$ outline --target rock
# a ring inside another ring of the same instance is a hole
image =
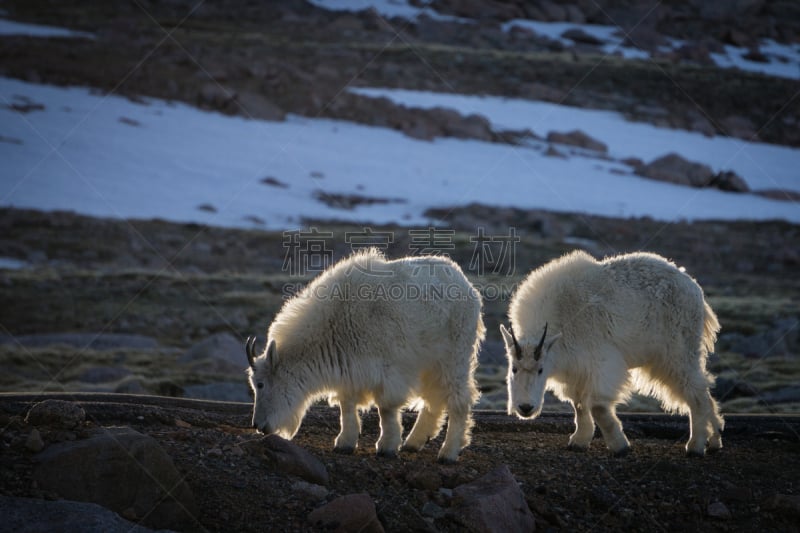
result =
[[[800,353],[800,321],[794,317],[777,319],[770,328],[748,336],[738,332],[733,332],[722,335],[720,339],[729,351],[737,352],[748,357],[761,357],[784,356]]]
[[[745,180],[733,171],[722,171],[714,176],[709,184],[709,186],[717,188],[724,191],[735,192],[749,192],[750,190]]]
[[[40,334],[26,335],[10,338],[0,338],[0,344],[13,342],[28,347],[42,347],[56,345],[64,345],[76,348],[98,350],[129,349],[139,349],[144,350],[155,349],[159,347],[158,341],[154,338],[142,335],[126,334],[94,333],[57,333],[55,334]]]
[[[218,373],[230,372],[243,374],[247,364],[243,342],[227,332],[220,332],[212,335],[193,345],[177,360],[181,363],[195,363],[202,362],[203,370]]]
[[[281,181],[276,178],[271,176],[268,176],[261,179],[260,182],[262,184],[278,188],[287,188],[289,187],[287,183]]]
[[[432,123],[425,135],[430,135],[431,138],[438,135],[443,135],[467,139],[474,139],[484,141],[491,141],[493,136],[490,122],[486,117],[476,114],[472,114],[465,116],[451,109],[436,107],[426,112]]]
[[[236,100],[243,115],[250,118],[274,121],[281,121],[285,119],[286,113],[278,106],[260,94],[248,91],[244,91],[236,95]]]
[[[127,427],[113,427],[94,431],[87,439],[53,444],[35,457],[38,462],[32,477],[41,489],[53,492],[66,499],[96,503],[119,513],[130,509],[141,522],[149,527],[179,529],[193,528],[197,526],[196,518],[197,510],[193,495],[171,460],[155,439]]]
[[[731,115],[722,119],[720,122],[722,132],[726,135],[752,141],[759,141],[758,130],[753,122],[749,118],[739,115]]]
[[[604,41],[591,34],[590,34],[579,28],[573,28],[568,30],[567,30],[561,34],[561,38],[569,39],[577,43],[593,45],[598,46],[604,44]]]
[[[406,480],[410,486],[414,488],[433,492],[438,490],[442,485],[442,479],[437,470],[424,467],[422,467],[414,472],[411,472],[406,475]]]
[[[312,511],[309,516],[309,521],[317,528],[342,533],[349,532],[382,533],[384,529],[377,516],[374,503],[368,493],[362,493],[342,496],[333,500],[327,504]]]
[[[422,506],[421,513],[423,517],[428,517],[434,519],[438,519],[443,518],[446,514],[444,509],[438,505],[433,502],[429,501]]]
[[[578,147],[604,153],[608,151],[607,145],[593,138],[580,130],[574,130],[566,133],[556,132],[549,132],[546,139],[548,142],[564,144]]]
[[[260,456],[272,464],[275,469],[287,474],[296,476],[310,482],[322,485],[327,485],[329,481],[329,475],[323,463],[312,454],[299,446],[276,435],[268,435],[261,439],[249,441],[242,444],[242,448],[254,455]]]
[[[564,159],[568,158],[567,157],[564,153],[558,150],[552,145],[548,145],[548,148],[544,151],[544,155],[550,157],[556,157]]]
[[[29,450],[35,453],[40,452],[44,448],[45,444],[38,429],[33,428],[30,433],[26,440],[25,447]]]
[[[535,519],[528,506],[524,495],[507,466],[503,465],[472,482],[454,488],[452,504],[448,515],[470,532],[530,532],[535,530]]]
[[[746,382],[741,380],[731,379],[720,376],[716,378],[712,393],[715,398],[721,401],[733,399],[739,397],[751,397],[758,394],[758,390]]]
[[[715,175],[711,168],[703,164],[691,162],[674,153],[670,153],[642,166],[636,168],[636,173],[641,176],[656,180],[695,187],[707,187]]]
[[[726,520],[732,517],[730,510],[721,502],[712,502],[712,503],[708,505],[707,510],[707,515],[711,517]]]
[[[97,504],[64,500],[50,501],[4,496],[0,496],[0,515],[3,521],[2,528],[6,531],[13,531],[18,533],[51,532],[56,533],[78,531],[85,533],[148,533],[153,531],[122,518],[117,514]]]
[[[762,190],[754,191],[754,194],[775,200],[794,202],[800,202],[800,192],[790,190],[772,189],[764,189]]]
[[[766,498],[762,503],[763,510],[777,511],[790,516],[800,517],[800,495],[787,495],[777,493]]]
[[[99,366],[97,367],[91,367],[87,369],[78,376],[78,380],[85,383],[104,383],[118,381],[132,374],[128,369],[122,367],[106,366]]]
[[[253,401],[249,391],[249,386],[244,378],[243,378],[235,382],[223,382],[195,385],[188,385],[183,388],[183,396],[187,398],[203,399],[219,401],[240,402],[249,403]]]
[[[199,105],[203,107],[221,110],[227,107],[236,97],[235,91],[227,89],[215,82],[208,82],[201,87],[198,93],[197,100]]]
[[[329,495],[329,491],[326,487],[316,484],[310,483],[303,481],[297,481],[291,485],[292,490],[310,497],[311,499],[319,501],[324,499]]]
[[[546,21],[557,22],[567,21],[567,10],[558,3],[547,0],[539,0],[538,6],[542,13],[546,17]]]
[[[764,392],[759,395],[759,399],[763,402],[767,404],[796,403],[800,403],[800,385],[789,385],[773,391]]]
[[[82,424],[85,420],[85,412],[82,407],[72,402],[53,399],[47,399],[32,406],[26,416],[25,421],[29,424],[36,426],[48,426],[63,429],[72,429]]]

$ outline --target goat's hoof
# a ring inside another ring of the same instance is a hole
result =
[[[438,463],[442,465],[453,465],[457,463],[457,458],[453,459],[445,457],[439,457],[437,460]]]
[[[631,451],[631,446],[627,446],[615,452],[612,452],[613,457],[618,458],[620,458],[625,457],[629,455]]]
[[[706,454],[715,454],[719,452],[722,448],[722,446],[718,446],[720,447],[708,447],[706,450]]]
[[[397,452],[393,450],[378,450],[376,454],[378,458],[379,457],[387,459],[396,459],[398,456]]]
[[[580,453],[585,452],[588,450],[588,446],[583,446],[571,443],[570,442],[567,446],[567,450],[573,452],[578,452]]]
[[[340,454],[346,455],[350,455],[354,454],[355,450],[355,446],[337,446],[335,447],[334,448],[334,452]]]
[[[686,457],[693,458],[703,458],[705,454],[704,453],[703,451],[690,450],[686,450]]]

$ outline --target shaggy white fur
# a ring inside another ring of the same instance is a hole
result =
[[[266,351],[252,362],[249,374],[255,397],[253,424],[258,430],[294,437],[310,404],[325,396],[341,410],[341,431],[335,440],[336,451],[353,452],[360,433],[359,410],[377,404],[382,432],[376,446],[379,455],[395,455],[402,441],[401,408],[416,405],[421,411],[402,448],[416,452],[440,431],[446,411],[449,426],[438,458],[445,463],[455,461],[461,449],[468,444],[471,425],[471,410],[479,395],[474,378],[479,346],[485,335],[481,297],[455,262],[439,256],[420,256],[388,261],[378,250],[370,249],[349,256],[321,274],[283,306],[269,328]]]
[[[637,253],[617,256],[598,261],[582,251],[576,251],[544,265],[530,274],[518,288],[510,305],[511,332],[501,326],[509,361],[508,386],[508,411],[525,418],[537,416],[541,410],[545,390],[552,390],[559,398],[570,402],[574,406],[576,429],[569,442],[570,448],[587,449],[594,432],[594,421],[599,425],[609,450],[617,454],[625,454],[630,446],[615,412],[617,404],[626,401],[634,391],[658,398],[667,411],[690,414],[691,435],[686,447],[687,454],[699,455],[722,448],[721,431],[724,425],[718,406],[708,391],[714,379],[706,370],[707,353],[713,349],[720,326],[698,283],[671,262],[655,254]],[[548,334],[542,337],[546,325]]]

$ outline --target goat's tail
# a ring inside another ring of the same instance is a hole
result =
[[[708,303],[704,301],[704,324],[702,342],[702,346],[707,353],[714,352],[714,348],[717,338],[717,334],[720,330],[720,325],[716,315]]]

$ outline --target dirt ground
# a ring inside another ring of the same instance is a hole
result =
[[[800,508],[776,504],[781,495],[798,497],[800,464],[800,417],[729,415],[722,451],[701,459],[684,457],[687,419],[663,415],[622,415],[622,419],[634,450],[625,458],[612,458],[597,435],[587,453],[567,451],[566,444],[572,421],[563,415],[547,414],[532,422],[522,422],[496,411],[477,411],[472,444],[464,450],[456,466],[441,465],[435,462],[441,435],[417,454],[401,453],[397,459],[377,458],[372,449],[378,433],[376,412],[365,414],[359,449],[351,456],[333,453],[331,444],[339,428],[336,411],[322,406],[311,409],[294,441],[320,459],[330,473],[329,494],[322,499],[310,497],[296,487],[297,478],[276,472],[265,460],[241,451],[244,443],[261,437],[248,428],[250,405],[244,404],[194,401],[168,398],[115,395],[55,395],[60,398],[76,400],[87,412],[87,426],[128,425],[157,439],[173,459],[195,496],[199,507],[195,531],[310,531],[309,513],[324,502],[345,494],[367,492],[375,502],[379,519],[387,531],[458,531],[462,528],[447,515],[435,518],[422,513],[428,501],[447,511],[450,501],[447,489],[475,479],[501,465],[507,465],[521,487],[541,531],[797,531]],[[2,495],[49,497],[31,486],[32,454],[24,448],[25,424],[17,418],[44,395],[0,395],[0,416],[3,420]],[[414,417],[406,413],[403,424],[409,429]],[[730,516],[716,516],[721,503]]]

